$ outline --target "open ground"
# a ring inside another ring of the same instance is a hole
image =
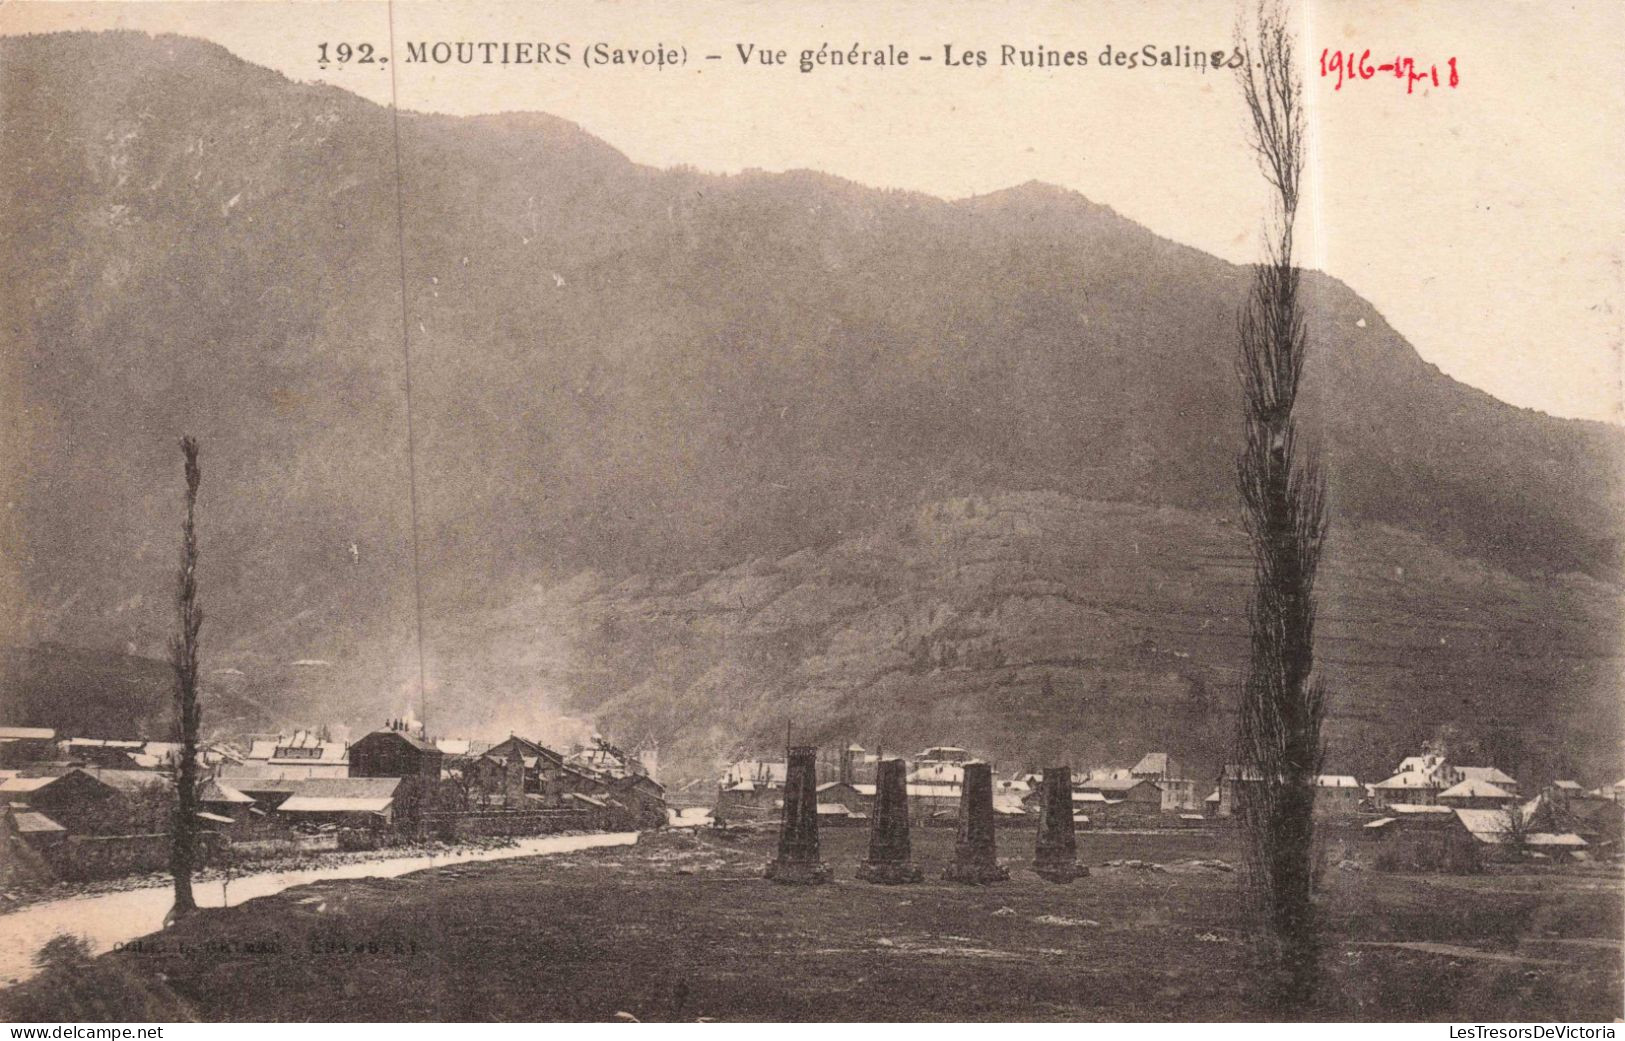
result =
[[[206,1020],[646,1020],[1227,1020],[1269,1017],[1388,1021],[1613,1020],[1622,1015],[1622,876],[1617,865],[1505,867],[1475,876],[1397,875],[1354,869],[1329,856],[1322,892],[1325,979],[1315,1008],[1272,1011],[1258,975],[1237,871],[1239,851],[1229,830],[1150,834],[1079,833],[1079,855],[1093,874],[1069,886],[1046,884],[1022,866],[1031,856],[1032,831],[999,831],[1000,853],[1014,870],[1007,884],[978,889],[936,881],[952,854],[952,829],[915,829],[913,845],[929,881],[912,886],[874,886],[853,880],[868,834],[853,827],[823,832],[824,859],[834,867],[834,883],[806,888],[774,885],[758,877],[773,849],[774,833],[661,832],[625,848],[444,868],[394,879],[323,882],[191,918],[169,931],[85,965],[70,963],[0,996],[0,1009],[12,1020],[195,1018]]]

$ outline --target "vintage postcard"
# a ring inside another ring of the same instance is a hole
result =
[[[265,0],[0,2],[0,1019],[43,1024],[959,1022],[1254,1022],[1550,1024],[1530,1037],[1610,1037],[1625,1010],[1625,568],[1624,90],[1613,70],[1625,8],[1612,0],[890,0]]]

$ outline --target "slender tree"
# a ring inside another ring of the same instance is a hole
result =
[[[197,601],[197,575],[198,551],[195,528],[195,508],[201,473],[198,461],[198,446],[195,439],[187,435],[181,439],[186,485],[186,502],[176,597],[179,629],[169,645],[175,679],[174,698],[182,748],[176,771],[176,799],[172,824],[170,862],[175,888],[175,904],[170,914],[171,920],[197,910],[192,885],[197,830],[198,786],[197,750],[201,716],[198,694],[198,638],[204,615]]]
[[[1314,783],[1323,757],[1324,692],[1314,673],[1315,578],[1326,533],[1326,483],[1317,452],[1299,438],[1294,413],[1308,345],[1293,238],[1305,152],[1302,95],[1294,37],[1281,7],[1268,0],[1258,7],[1255,24],[1239,33],[1245,61],[1238,76],[1251,119],[1253,148],[1273,193],[1265,260],[1257,266],[1250,296],[1240,316],[1238,373],[1243,387],[1245,441],[1238,460],[1238,482],[1254,563],[1254,583],[1249,611],[1250,655],[1241,693],[1238,734],[1240,764],[1249,776],[1241,816],[1247,839],[1250,889],[1275,940],[1284,1000],[1297,1003],[1310,997],[1316,977],[1316,934],[1312,900]]]

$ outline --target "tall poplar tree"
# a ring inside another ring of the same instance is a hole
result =
[[[1249,613],[1250,653],[1241,693],[1238,742],[1244,799],[1237,801],[1247,840],[1250,887],[1274,939],[1286,1001],[1297,1003],[1310,997],[1316,977],[1316,932],[1312,899],[1315,783],[1323,758],[1324,691],[1314,672],[1315,579],[1326,535],[1326,482],[1317,452],[1299,437],[1295,411],[1308,343],[1300,296],[1300,272],[1294,262],[1294,233],[1305,154],[1303,88],[1297,65],[1296,42],[1280,5],[1266,1],[1241,37],[1245,63],[1238,76],[1251,118],[1252,142],[1260,167],[1272,190],[1265,260],[1256,266],[1251,293],[1240,317],[1238,369],[1243,388],[1245,441],[1238,460],[1238,483],[1255,566]]]
[[[201,477],[196,439],[186,435],[181,440],[186,485],[185,512],[176,596],[179,629],[170,642],[170,658],[175,677],[174,699],[182,749],[176,771],[176,797],[171,833],[170,865],[175,887],[175,902],[169,918],[176,919],[198,909],[191,886],[197,838],[198,784],[197,754],[201,714],[198,695],[198,639],[204,615],[197,601],[197,575],[198,551],[195,527],[196,500]]]

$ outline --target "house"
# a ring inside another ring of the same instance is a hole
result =
[[[1589,844],[1577,833],[1554,830],[1556,823],[1549,809],[1537,798],[1515,808],[1493,809],[1457,809],[1452,812],[1476,841],[1493,849],[1494,854],[1515,855],[1532,852],[1551,857],[1567,857],[1575,852],[1585,850]]]
[[[473,764],[474,777],[481,792],[499,792],[503,790],[509,761],[516,753],[522,765],[524,793],[542,797],[544,805],[554,807],[563,805],[563,796],[567,791],[578,790],[581,785],[565,785],[565,758],[563,754],[537,742],[515,735],[488,748]]]
[[[713,819],[724,824],[741,820],[762,820],[769,819],[782,796],[783,784],[759,783],[748,780],[740,780],[727,787],[719,788],[713,811]]]
[[[764,820],[773,818],[778,814],[786,777],[786,762],[748,758],[728,765],[718,783],[718,793],[712,817],[720,822],[743,820]]]
[[[132,739],[67,738],[59,742],[60,756],[71,764],[112,769],[147,769],[137,759],[143,752],[144,741]]]
[[[1314,813],[1316,817],[1327,819],[1344,819],[1356,816],[1359,812],[1361,801],[1365,793],[1363,788],[1354,776],[1323,774],[1315,778]]]
[[[1379,811],[1397,804],[1418,805],[1431,805],[1435,803],[1439,794],[1448,787],[1437,771],[1404,770],[1371,786],[1372,803]]]
[[[1453,764],[1439,753],[1426,753],[1403,759],[1394,776],[1373,786],[1373,799],[1379,807],[1388,802],[1424,803],[1433,801],[1439,793],[1465,781],[1486,782],[1514,796],[1518,791],[1518,781],[1494,766],[1473,766]]]
[[[875,784],[837,781],[823,783],[816,788],[818,803],[837,803],[847,807],[850,815],[866,817],[872,814],[877,788]]]
[[[1434,753],[1424,753],[1423,755],[1409,756],[1402,760],[1395,772],[1400,773],[1418,773],[1430,776],[1437,773],[1443,769],[1445,764],[1444,756]]]
[[[1131,777],[1144,779],[1156,784],[1162,792],[1162,810],[1177,813],[1198,808],[1195,778],[1186,777],[1182,768],[1171,756],[1163,752],[1146,753],[1129,771]]]
[[[617,778],[636,776],[652,776],[651,763],[657,761],[653,752],[634,754],[624,751],[598,734],[593,734],[591,746],[577,749],[566,757],[566,762],[608,777]]]
[[[1367,847],[1363,854],[1380,870],[1405,872],[1434,871],[1453,873],[1471,873],[1480,869],[1480,846],[1448,807],[1400,804],[1394,808],[1399,811],[1368,822],[1360,829],[1362,841]]]
[[[375,778],[269,778],[244,782],[244,792],[282,819],[292,822],[328,823],[348,823],[352,825],[373,825],[396,820],[402,808],[396,803],[403,792],[403,778],[376,775]]]
[[[1617,851],[1625,834],[1625,806],[1612,800],[1593,797],[1581,797],[1558,801],[1566,830],[1571,830],[1582,836],[1596,849]]]
[[[772,761],[760,759],[749,759],[736,762],[727,766],[719,782],[719,787],[726,788],[744,781],[759,785],[784,785],[786,778],[786,763],[782,761]]]
[[[1483,782],[1497,787],[1514,796],[1518,794],[1519,784],[1513,777],[1494,767],[1461,766],[1451,765],[1446,767],[1444,772],[1456,783],[1468,781]]]
[[[1145,778],[1132,776],[1126,777],[1109,776],[1101,778],[1090,777],[1073,783],[1073,789],[1075,793],[1100,795],[1109,808],[1111,816],[1150,816],[1161,813],[1165,794],[1157,784]]]
[[[0,768],[15,768],[52,760],[57,757],[56,736],[54,729],[31,727],[9,727],[0,727]]]
[[[425,785],[432,785],[440,780],[444,753],[430,743],[403,730],[386,729],[371,732],[350,746],[348,776],[354,778],[415,778]]]
[[[955,746],[932,746],[914,756],[913,761],[917,768],[921,766],[940,763],[945,764],[961,764],[977,759],[974,755],[966,749]]]
[[[935,761],[917,765],[916,769],[907,775],[906,782],[913,784],[948,785],[957,786],[962,785],[964,772],[963,765],[957,762]]]
[[[1093,812],[1099,814],[1107,812],[1119,800],[1111,800],[1099,791],[1081,791],[1074,788],[1071,798],[1075,815]],[[1036,817],[1041,814],[1044,801],[1044,790],[1040,787],[1030,791],[1021,800],[1025,813]]]
[[[198,801],[204,811],[234,821],[244,816],[255,803],[253,798],[240,790],[216,779],[210,779],[200,787]]]
[[[8,805],[4,812],[12,830],[31,848],[43,853],[69,837],[67,829],[43,813],[29,808],[24,804],[14,803]]]
[[[101,778],[84,769],[75,767],[51,776],[35,777],[11,776],[0,782],[0,801],[25,804],[28,809],[43,813],[75,834],[104,832],[129,817],[125,796],[140,793],[147,787],[164,783],[158,775],[142,771],[104,771]]]
[[[1498,809],[1518,801],[1514,795],[1485,780],[1477,779],[1468,779],[1438,793],[1437,803],[1457,809]]]
[[[1544,856],[1552,859],[1574,860],[1583,859],[1590,845],[1583,837],[1575,833],[1561,833],[1540,832],[1527,835],[1525,841],[1525,850],[1536,856]]]
[[[668,820],[664,786],[646,773],[631,772],[624,775],[609,775],[604,778],[611,800],[625,808],[630,815],[634,826],[640,829],[651,829],[664,827]]]
[[[131,754],[131,758],[138,768],[173,773],[178,765],[184,745],[180,742],[160,741],[146,741],[140,752]],[[199,743],[196,749],[196,762],[201,769],[210,770],[223,763],[242,764],[245,758],[229,747],[216,743]]]
[[[238,762],[225,761],[220,764],[220,776],[224,778],[259,778],[266,779],[287,778],[344,777],[349,775],[347,748],[342,742],[325,741],[310,732],[301,730],[290,737],[281,736],[252,740],[248,753]]]
[[[432,743],[448,760],[465,759],[476,759],[488,752],[493,746],[488,741],[464,738],[436,738]]]
[[[1560,779],[1552,782],[1546,791],[1552,798],[1560,801],[1579,800],[1584,799],[1586,795],[1583,788],[1577,781]]]

